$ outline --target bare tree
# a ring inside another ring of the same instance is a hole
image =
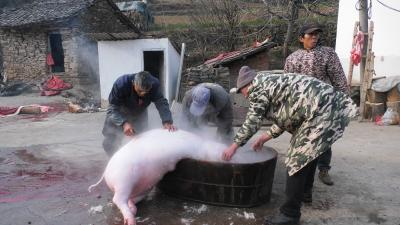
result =
[[[219,34],[219,36],[214,42],[215,44],[219,44],[223,45],[226,50],[234,50],[237,44],[238,39],[237,35],[241,21],[241,17],[242,11],[240,7],[239,1],[235,0],[191,0],[194,10],[193,14],[191,16],[191,20],[194,28],[195,26],[200,33],[202,31],[211,32],[215,34]]]
[[[331,0],[329,1],[325,0],[263,0],[263,2],[267,11],[267,15],[271,18],[277,18],[282,19],[286,21],[287,27],[285,38],[283,45],[282,53],[285,58],[288,54],[288,47],[293,35],[295,26],[298,22],[300,13],[302,12],[302,17],[304,14],[304,18],[312,15],[327,16],[336,16],[322,12],[319,8],[321,3],[330,4],[337,4],[337,1]]]

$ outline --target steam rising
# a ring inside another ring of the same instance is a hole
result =
[[[168,140],[169,145],[176,146],[177,149],[181,145],[181,141],[185,141],[189,143],[189,147],[186,150],[189,156],[194,156],[198,153],[196,149],[199,146],[204,146],[204,150],[207,157],[206,161],[222,162],[226,162],[221,159],[223,151],[227,148],[229,143],[222,143],[218,136],[216,134],[216,127],[208,126],[204,125],[198,129],[190,129],[189,123],[183,117],[180,112],[173,112],[174,125],[178,127],[178,130],[184,130],[194,134],[195,138],[188,140]],[[252,140],[249,143],[239,149],[229,163],[249,163],[262,162],[270,159],[274,157],[274,154],[270,151],[264,151],[255,152],[251,147]],[[161,119],[156,108],[151,104],[148,108],[149,126],[148,130],[158,129],[162,127]],[[166,141],[161,140],[159,136],[148,138],[152,140],[148,145],[153,145],[155,149],[153,151],[157,152],[159,148],[162,149]],[[132,137],[128,137],[124,136],[123,145],[132,140]],[[159,143],[158,145],[153,142]],[[149,133],[155,133],[154,131]]]

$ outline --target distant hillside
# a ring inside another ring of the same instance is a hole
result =
[[[211,17],[216,14],[206,15],[211,11],[211,7],[200,7],[194,5],[191,0],[148,0],[148,5],[155,19],[155,24],[150,30],[157,33],[167,35],[174,42],[178,45],[184,42],[187,47],[187,63],[195,65],[220,53],[235,50],[253,45],[256,41],[260,42],[265,40],[268,37],[280,46],[283,46],[288,28],[287,21],[278,16],[268,12],[266,5],[260,0],[245,0],[239,1],[240,22],[231,30],[226,26],[221,26],[221,24],[227,24],[227,21],[219,23],[214,16],[214,22]],[[297,38],[298,30],[304,23],[315,22],[322,24],[324,30],[324,34],[321,38],[324,45],[334,47],[336,35],[336,29],[338,5],[338,0],[302,0],[302,4],[310,3],[303,8],[299,10],[298,18],[293,26],[292,32],[292,36],[289,40],[289,49],[294,50],[299,47]],[[275,8],[272,5],[272,9],[279,12],[284,12],[286,8]],[[198,0],[197,2],[206,2],[209,0]],[[195,21],[200,18],[201,24]],[[281,65],[277,65],[277,69],[281,69]]]

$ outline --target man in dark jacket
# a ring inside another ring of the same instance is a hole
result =
[[[184,116],[192,128],[198,128],[202,125],[205,125],[209,122],[216,124],[217,128],[217,133],[223,142],[231,142],[233,137],[232,125],[233,121],[233,112],[229,94],[227,92],[223,87],[215,83],[201,83],[186,92],[182,102]]]
[[[160,81],[145,71],[134,74],[123,75],[115,81],[109,96],[109,106],[107,110],[107,114],[102,132],[104,137],[103,147],[107,154],[111,157],[119,148],[123,137],[122,133],[128,136],[133,136],[147,128],[148,121],[147,108],[152,101],[154,103],[158,111],[162,121],[163,127],[171,131],[175,131],[176,129],[173,124],[172,116],[169,107],[168,101],[164,98],[160,88]]]

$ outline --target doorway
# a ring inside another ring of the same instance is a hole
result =
[[[49,42],[52,58],[53,56],[54,63],[51,67],[53,73],[61,72],[65,72],[64,63],[64,53],[63,49],[62,40],[61,34],[57,33],[50,33],[49,36]]]
[[[143,56],[144,66],[143,64],[144,71],[148,71],[152,75],[158,79],[159,79],[160,83],[160,87],[163,94],[165,95],[165,80],[164,51],[143,51]]]

